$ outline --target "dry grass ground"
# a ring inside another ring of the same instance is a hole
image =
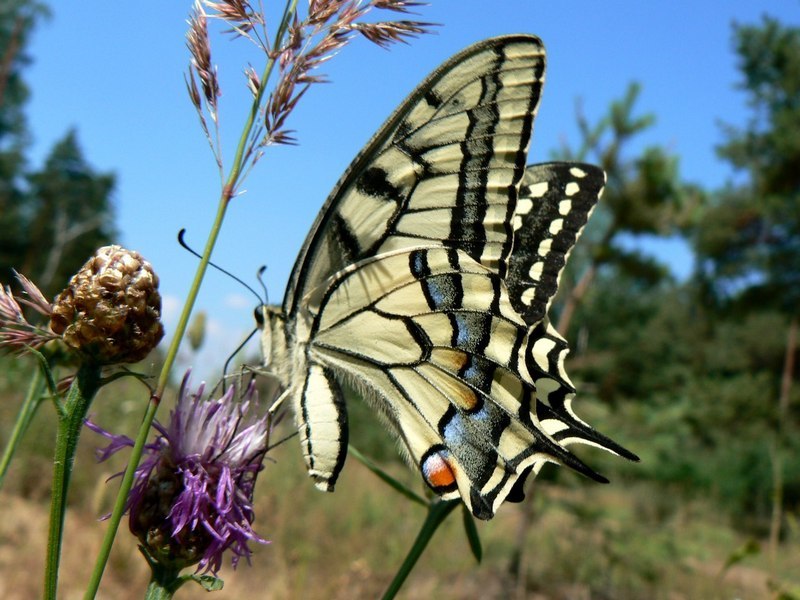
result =
[[[541,513],[526,538],[524,580],[518,581],[507,572],[522,513],[517,506],[508,506],[492,522],[479,525],[484,547],[484,564],[477,565],[469,552],[457,513],[444,525],[412,574],[401,597],[454,599],[483,598],[575,599],[606,598],[661,598],[668,600],[703,598],[771,598],[770,577],[760,555],[723,573],[721,569],[727,556],[745,541],[724,526],[710,522],[711,512],[701,507],[690,507],[657,526],[636,519],[637,508],[624,487],[583,486],[570,490],[546,490],[536,502]],[[225,588],[215,598],[316,599],[379,598],[412,541],[425,511],[405,502],[357,463],[349,464],[339,490],[331,496],[316,492],[290,458],[268,467],[261,477],[257,529],[273,543],[256,549],[252,566],[241,565],[237,571],[224,568]],[[44,498],[31,499],[5,493],[0,496],[0,597],[9,600],[24,600],[39,597],[46,536],[48,505]],[[105,528],[95,517],[102,512],[96,493],[73,505],[68,517],[61,580],[61,598],[80,598]],[[149,574],[127,530],[122,530],[103,584],[101,598],[141,598]],[[784,585],[792,584],[792,573],[800,573],[800,554],[797,543],[785,545],[781,567]],[[588,520],[564,508],[583,503],[594,505],[598,512]],[[206,594],[198,588],[185,587],[177,597],[192,598]],[[633,489],[633,496],[642,502],[641,489]]]
[[[508,571],[520,537],[522,510],[519,505],[505,505],[493,521],[478,524],[485,560],[479,566],[469,552],[459,513],[455,511],[437,534],[405,586],[401,598],[570,600],[613,599],[715,600],[777,598],[776,589],[794,594],[783,598],[800,598],[800,533],[794,528],[784,542],[774,578],[763,551],[724,571],[725,561],[749,540],[734,530],[708,498],[688,502],[649,482],[630,483],[619,477],[609,486],[600,486],[565,473],[556,484],[538,481],[534,499],[533,524],[524,537],[523,561],[518,576]],[[400,564],[426,514],[423,508],[407,502],[351,457],[334,494],[318,493],[306,476],[295,439],[274,450],[258,481],[256,530],[272,543],[255,549],[252,566],[224,567],[225,589],[211,597],[220,599],[237,598],[346,600],[379,597]],[[0,496],[0,599],[23,600],[40,597],[47,528],[53,425],[48,407],[37,417]],[[82,438],[71,492],[61,574],[61,599],[81,598],[106,526],[97,517],[109,511],[115,484],[104,481],[124,464],[96,464],[92,451],[103,440],[87,431]],[[131,536],[123,526],[102,585],[100,598],[125,600],[142,597],[148,574]],[[103,424],[134,421],[140,412],[138,402],[112,404],[101,397],[96,403]],[[0,388],[0,443],[4,441],[20,399],[19,394]],[[399,462],[390,465],[391,472],[419,490],[418,477]],[[206,597],[201,588],[187,586],[178,593],[178,598]]]

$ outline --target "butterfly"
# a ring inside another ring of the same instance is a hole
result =
[[[277,376],[292,406],[307,469],[318,489],[332,491],[347,456],[348,428],[343,386],[356,390],[379,412],[428,486],[444,499],[460,498],[477,518],[491,519],[504,501],[521,501],[525,479],[548,461],[565,465],[596,480],[607,481],[566,449],[572,442],[593,445],[634,461],[638,458],[579,419],[570,407],[575,390],[563,367],[568,346],[546,317],[567,258],[603,190],[605,174],[592,165],[558,162],[526,166],[527,153],[545,74],[545,52],[541,40],[531,35],[513,35],[484,40],[458,53],[428,76],[393,113],[346,170],[319,213],[293,267],[282,307],[264,306],[262,346],[266,367]]]

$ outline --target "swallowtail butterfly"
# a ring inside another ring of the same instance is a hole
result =
[[[598,481],[606,481],[565,448],[573,442],[593,445],[633,460],[637,457],[582,422],[570,409],[575,390],[563,367],[568,345],[548,322],[547,309],[557,290],[560,273],[604,186],[604,173],[592,165],[556,162],[525,167],[530,137],[544,79],[545,51],[538,37],[513,34],[480,42],[456,55],[428,76],[388,119],[342,176],[321,210],[294,265],[282,307],[264,307],[262,343],[266,367],[278,377],[293,408],[308,472],[319,489],[332,490],[346,458],[348,429],[342,385],[355,389],[381,413],[427,484],[444,499],[461,498],[477,518],[490,519],[504,500],[521,500],[524,479],[548,461],[566,465]]]

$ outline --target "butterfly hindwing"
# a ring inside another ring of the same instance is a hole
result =
[[[445,497],[461,496],[477,517],[490,518],[521,474],[549,460],[566,464],[593,477],[594,473],[552,439],[535,414],[536,387],[525,365],[525,355],[529,352],[528,327],[512,307],[503,278],[474,260],[465,251],[437,246],[385,253],[351,266],[333,277],[313,304],[317,315],[308,351],[311,360],[328,365],[357,389],[393,423],[398,423],[402,442],[430,486]],[[559,431],[568,426],[551,413],[549,421]]]

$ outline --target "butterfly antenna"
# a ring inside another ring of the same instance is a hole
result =
[[[243,286],[255,296],[260,304],[265,303],[265,300],[253,288],[240,278],[223,268],[209,260],[208,264],[222,273],[228,276]],[[178,242],[183,248],[196,257],[202,260],[202,255],[197,252],[187,244],[184,238],[186,231],[183,227],[178,234]],[[259,270],[259,274],[258,278],[266,295],[266,289],[260,276],[266,269],[266,266],[262,266]]]
[[[223,369],[223,382],[227,376],[230,365],[233,360],[241,351],[258,330],[258,328],[254,328],[240,344],[229,356],[225,362]]]
[[[256,277],[263,290],[265,299],[264,304],[265,306],[269,303],[267,287],[263,279],[263,275],[267,268],[264,264],[258,271]]]

